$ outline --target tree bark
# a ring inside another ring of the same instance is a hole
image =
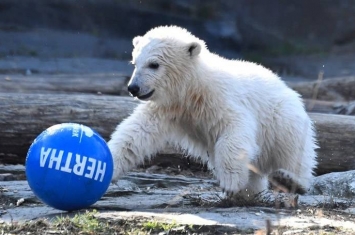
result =
[[[74,122],[83,124],[93,128],[107,140],[117,124],[132,113],[138,102],[129,97],[122,97],[95,95],[79,95],[73,94],[69,95],[57,94],[26,94],[0,93],[0,108],[1,112],[0,121],[0,163],[7,163],[12,164],[19,163],[23,164],[29,147],[32,142],[42,131],[51,126],[59,123],[70,122]]]
[[[287,83],[290,87],[300,93],[304,99],[316,99],[330,101],[350,101],[355,99],[355,76],[351,76],[347,77],[344,77],[313,81],[314,82],[305,82]]]
[[[310,118],[314,121],[317,133],[317,137],[320,148],[317,150],[318,154],[318,163],[317,174],[323,174],[333,172],[351,170],[355,170],[355,117],[351,116],[326,114],[310,113]]]
[[[130,78],[121,74],[109,74],[65,75],[45,75],[35,74],[30,76],[18,75],[0,75],[0,92],[9,93],[17,92],[22,93],[62,93],[66,94],[71,93],[84,93],[95,94],[99,93],[103,94],[122,95],[127,95],[126,86]],[[320,81],[288,83],[290,87],[300,93],[304,99],[308,99],[330,101],[336,102],[341,101],[348,101],[355,100],[355,76],[350,76],[324,80]]]
[[[2,112],[0,119],[0,163],[14,164],[17,163],[23,164],[29,147],[33,140],[44,130],[52,125],[65,122],[77,122],[91,127],[97,131],[107,140],[117,124],[132,113],[138,102],[128,97],[122,97],[91,95],[35,94],[26,94],[0,93],[0,108]],[[343,171],[355,169],[355,117],[350,116],[326,114],[310,113],[310,117],[314,120],[317,132],[317,137],[319,142],[318,157],[319,164],[316,173],[321,174],[337,171]]]
[[[320,100],[304,99],[303,102],[304,100],[305,107],[308,112],[322,113],[327,114],[340,114],[340,110],[346,109],[347,105],[348,107],[348,102],[337,102]]]
[[[41,74],[28,76],[20,75],[0,75],[0,92],[5,93],[27,93],[50,94],[56,93],[57,94],[77,94],[81,93],[94,94],[120,95],[124,95],[128,94],[126,87],[129,77],[119,74],[84,74],[77,75],[73,74],[67,75],[63,74],[59,75],[42,75]]]

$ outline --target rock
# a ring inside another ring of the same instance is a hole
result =
[[[0,181],[11,181],[16,180],[16,178],[13,174],[9,173],[2,173],[4,174],[0,174]]]
[[[75,43],[69,43],[70,48],[61,48],[55,51],[63,55],[62,49],[69,55],[78,56],[90,53],[100,57],[121,58],[129,59],[132,48],[131,40],[135,35],[143,34],[150,29],[159,25],[177,25],[187,28],[206,40],[211,50],[216,51],[225,56],[234,57],[238,56],[239,48],[231,45],[239,44],[234,35],[236,25],[234,11],[229,8],[229,18],[227,23],[222,19],[221,27],[211,31],[203,24],[209,20],[219,21],[226,12],[221,8],[221,4],[208,1],[186,1],[184,5],[181,1],[156,1],[148,3],[141,1],[133,1],[129,3],[109,0],[103,0],[99,2],[90,2],[83,0],[74,1],[64,0],[54,4],[44,0],[31,0],[26,4],[20,4],[7,0],[1,4],[0,22],[6,22],[3,27],[14,29],[18,28],[35,29],[39,28],[48,29],[73,31],[78,34],[86,33],[85,37],[81,36],[75,37],[82,40]],[[49,37],[44,33],[43,36],[29,37],[26,41],[21,40],[21,46],[22,50],[10,43],[8,47],[4,48],[4,54],[13,55],[31,55],[41,56],[54,48],[58,48],[55,37]],[[106,39],[107,37],[125,39],[129,39],[114,44]],[[126,48],[119,51],[114,48],[121,48],[120,43]],[[32,45],[38,41],[44,41],[35,47]],[[130,24],[125,23],[130,19]],[[66,40],[72,40],[66,36]],[[100,44],[105,41],[105,45]]]
[[[279,52],[288,53],[293,50],[314,50],[328,48],[334,45],[342,45],[354,42],[355,38],[355,25],[351,23],[355,21],[355,8],[351,6],[351,2],[335,1],[311,1],[304,0],[292,2],[279,0],[270,0],[267,5],[262,1],[256,1],[240,0],[235,2],[231,9],[234,9],[236,15],[239,20],[239,27],[245,43],[251,45],[268,48],[274,47]]]
[[[17,206],[19,206],[25,202],[25,199],[23,198],[21,198],[17,200],[16,205]]]
[[[45,0],[28,0],[26,4],[20,4],[16,1],[3,0],[1,6],[2,13],[0,19],[6,29],[43,28],[67,29],[80,33],[87,32],[102,36],[112,35],[131,38],[136,35],[142,33],[154,26],[161,25],[177,24],[194,30],[217,42],[213,39],[219,39],[220,43],[212,43],[210,47],[217,47],[234,40],[236,32],[240,32],[242,41],[245,46],[261,46],[268,47],[273,46],[280,50],[291,50],[290,45],[296,49],[303,50],[309,46],[316,49],[333,45],[346,45],[355,41],[355,27],[353,23],[355,19],[355,8],[351,6],[351,1],[312,1],[302,0],[295,2],[276,0],[269,0],[267,5],[262,1],[234,0],[206,1],[192,0],[188,1],[176,0],[166,1],[158,0],[150,2],[136,0],[125,2],[108,0],[96,1],[79,0],[75,1],[65,0],[52,2]],[[229,22],[221,27],[208,33],[202,25],[208,21],[215,21],[217,26],[221,22]],[[235,26],[225,28],[226,24]],[[36,54],[27,49],[29,54]],[[127,19],[130,19],[130,24],[127,24]],[[29,40],[38,40],[37,37]],[[49,47],[45,43],[44,48]]]
[[[319,195],[324,195],[334,197],[338,197],[353,198],[355,195],[355,170],[350,171],[330,173],[316,177],[313,182],[308,194]]]
[[[218,49],[218,53],[228,58],[232,58],[234,59],[243,57],[234,51],[236,50],[240,50],[242,42],[242,36],[239,31],[237,23],[233,18],[227,16],[223,16],[218,19],[209,20],[204,24],[206,31],[215,37],[214,41],[207,42],[207,46],[213,50]],[[218,41],[223,42],[218,44]]]
[[[10,173],[17,174],[24,173],[25,171],[25,166],[20,164],[16,165],[8,165],[0,164],[0,173]]]
[[[25,173],[25,166],[23,165],[8,165],[0,164],[0,181],[8,181],[19,180],[23,180],[26,178]]]
[[[265,230],[265,227],[278,228],[288,228],[288,230],[310,230],[316,226],[320,228],[330,226],[355,231],[354,223],[349,221],[340,221],[331,217],[317,216],[317,211],[310,208],[330,208],[334,205],[345,204],[346,200],[332,197],[332,201],[326,201],[328,197],[313,195],[300,196],[298,204],[302,207],[297,210],[286,210],[278,207],[272,200],[279,199],[284,196],[271,193],[263,195],[263,203],[250,206],[233,206],[228,208],[219,206],[219,202],[223,196],[220,190],[216,185],[216,181],[208,178],[203,179],[194,177],[176,176],[162,174],[130,173],[118,181],[118,185],[111,185],[105,195],[87,210],[94,209],[98,211],[97,217],[108,220],[123,221],[157,221],[167,223],[174,223],[183,227],[174,228],[178,230],[184,228],[184,225],[189,227],[193,226],[204,227],[210,230],[214,228],[217,234],[244,233],[252,233],[256,230]],[[2,223],[24,222],[40,218],[54,219],[60,216],[72,215],[74,214],[53,209],[40,202],[31,191],[26,181],[17,181],[15,182],[0,182],[1,207],[0,214]],[[80,213],[86,210],[74,212]],[[5,204],[3,199],[7,199]]]

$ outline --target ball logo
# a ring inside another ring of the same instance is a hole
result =
[[[87,137],[92,137],[94,133],[90,128],[86,126],[80,125],[83,132],[84,132]]]
[[[58,149],[42,147],[40,154],[40,167],[48,167],[49,169],[53,169],[68,173],[73,173],[79,176],[82,176],[102,182],[104,178],[106,169],[106,163],[96,159],[79,155],[81,154],[75,154],[75,160],[73,157],[74,154],[71,152],[67,152],[67,153],[63,150],[58,150]],[[76,162],[73,167],[70,167],[72,160]],[[63,155],[66,154],[66,159],[62,164]],[[49,161],[47,160],[50,155]],[[47,161],[49,163],[46,165]]]
[[[72,137],[80,137],[79,142],[81,142],[83,135],[84,133],[86,137],[92,137],[94,133],[93,130],[86,126],[81,125],[77,125],[76,127],[75,125],[72,131]],[[80,131],[79,129],[80,127]]]

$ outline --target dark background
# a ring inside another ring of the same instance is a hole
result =
[[[130,61],[132,47],[131,41],[134,36],[143,34],[153,27],[161,25],[178,25],[186,28],[199,37],[205,40],[210,50],[228,58],[236,58],[250,60],[266,65],[286,79],[316,79],[320,70],[325,70],[325,77],[331,77],[355,74],[355,62],[354,58],[355,44],[355,0],[230,0],[211,1],[195,0],[134,0],[128,1],[114,0],[0,0],[0,72],[23,72],[26,68],[39,73],[54,72],[45,64],[50,59],[66,60],[73,59],[83,64],[90,58],[96,60],[74,71],[58,65],[56,72],[61,73],[70,72],[99,71],[122,71],[129,73],[130,69],[119,63],[116,69],[114,61]],[[40,62],[44,62],[41,69]],[[100,64],[106,64],[99,68]]]

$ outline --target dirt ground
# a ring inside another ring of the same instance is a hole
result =
[[[20,180],[0,182],[0,229],[10,234],[77,234],[93,234],[123,234],[336,234],[353,234],[355,230],[355,203],[350,199],[344,199],[327,196],[306,195],[297,197],[287,194],[277,194],[270,192],[261,195],[251,202],[239,200],[224,199],[224,195],[208,172],[186,169],[182,170],[178,167],[162,168],[158,166],[152,166],[148,168],[141,168],[130,173],[115,185],[111,185],[102,199],[89,208],[74,212],[62,212],[46,206],[35,197],[29,188],[26,181]],[[90,228],[83,227],[77,220],[79,218],[89,220],[94,220],[97,225]],[[6,170],[23,179],[23,170],[10,170],[8,165],[1,168]],[[149,229],[148,223],[154,223],[153,227]]]

